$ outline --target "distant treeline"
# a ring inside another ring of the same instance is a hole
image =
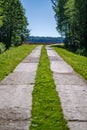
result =
[[[43,44],[47,43],[51,44],[52,43],[63,43],[63,38],[59,37],[40,37],[34,36],[30,36],[29,40],[26,42],[31,43],[45,43]]]

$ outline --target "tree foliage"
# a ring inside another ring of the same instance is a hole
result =
[[[2,13],[3,11],[2,6],[1,8],[2,1],[0,0],[0,7],[1,7],[0,10],[0,28],[2,25],[2,17],[3,19]]]
[[[0,28],[0,41],[4,43],[5,43],[7,49],[8,48],[13,44],[13,45],[17,45],[21,44],[23,40],[25,35],[22,33],[26,31],[25,30],[27,31],[27,26],[28,24],[27,19],[25,15],[25,12],[20,0],[0,0],[0,6],[2,10],[1,9],[2,13],[2,23],[3,23]]]
[[[70,49],[73,49],[73,51],[81,53],[85,55],[87,55],[86,53],[87,51],[87,40],[86,42],[87,36],[87,0],[51,0],[53,4],[53,8],[55,13],[55,17],[57,24],[57,30],[61,32],[61,33],[65,38],[65,46]]]

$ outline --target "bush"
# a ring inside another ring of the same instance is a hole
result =
[[[0,43],[0,54],[4,52],[6,49],[5,44],[1,42]]]
[[[14,36],[16,37],[12,37],[12,43],[11,41],[12,45],[10,46],[14,47],[12,46],[17,46],[21,45],[21,37],[19,36]]]
[[[87,56],[87,48],[79,48],[76,53],[80,55]]]

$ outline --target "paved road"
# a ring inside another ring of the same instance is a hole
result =
[[[68,122],[68,127],[69,125],[70,130],[87,130],[87,83],[82,77],[75,73],[71,67],[65,62],[64,61],[58,54],[49,47],[47,47],[47,50],[48,56],[50,60],[51,69],[53,73],[54,80],[56,85],[56,89],[60,97],[61,102],[64,114],[65,117]]]
[[[31,117],[32,103],[32,93],[35,81],[35,77],[38,64],[41,50],[41,46],[38,46],[37,48],[33,50],[33,52],[20,63],[16,68],[13,73],[12,73],[3,80],[0,84],[0,130],[28,130]],[[56,89],[60,97],[61,103],[65,117],[68,122],[68,127],[69,125],[70,130],[87,130],[87,82],[74,72],[72,68],[65,62],[63,60],[58,54],[49,47],[47,47],[47,50],[48,56],[50,60],[50,66],[53,73],[53,77],[56,85]]]
[[[35,81],[35,77],[38,64],[41,50],[41,46],[38,46],[37,48],[32,51],[32,53],[19,64],[14,71],[14,72],[7,76],[0,84],[0,130],[27,130],[29,129],[29,125],[31,116],[32,102],[32,93]]]

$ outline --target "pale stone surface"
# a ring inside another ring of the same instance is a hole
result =
[[[69,122],[68,125],[70,126],[70,130],[87,130],[87,122],[82,122],[76,121],[78,122]]]
[[[31,107],[32,101],[32,97],[33,85],[26,85],[22,84],[24,85],[0,85],[0,98],[1,96],[0,101],[0,109],[12,108],[16,108],[14,107],[19,108],[26,108]]]
[[[53,56],[49,56],[49,59],[52,61],[57,61],[55,60],[59,61],[62,61],[62,58]]]
[[[72,73],[73,71],[73,69],[69,66],[71,65],[68,65],[59,55],[58,56],[56,52],[51,49],[49,48],[51,47],[47,47],[47,51],[48,49],[47,53],[51,62],[50,65],[51,63],[51,69],[53,72],[64,73]],[[53,59],[54,59],[54,60],[53,61]]]
[[[20,63],[16,68],[14,71],[15,72],[32,72],[36,71],[37,67],[37,64],[39,63]]]
[[[73,70],[68,64],[63,61],[59,61],[55,60],[57,61],[51,61],[51,69],[53,72],[64,73],[69,73],[73,72]]]
[[[51,57],[58,58],[58,60],[62,60],[62,58],[58,55],[56,55],[58,54],[49,47],[46,47],[48,51],[47,52],[47,53],[49,57],[50,60]]]
[[[62,61],[64,60],[58,57],[60,56],[49,47],[47,47],[47,50],[48,56],[50,60],[50,66],[53,73],[54,81],[55,81],[56,89],[59,95],[61,103],[63,110],[64,115],[67,121],[68,121],[68,125],[70,129],[71,130],[87,130],[87,81],[84,80],[81,76],[74,72],[72,68],[64,61]],[[54,61],[53,59],[54,56]]]
[[[29,73],[25,72],[14,72],[16,73],[12,73],[8,76],[2,81],[1,82],[0,84],[3,85],[14,85],[27,84],[34,84],[35,80],[35,72],[29,72],[31,73],[27,72]]]
[[[33,63],[38,63],[39,61],[39,59],[40,58],[36,57],[29,56],[23,60],[22,63],[30,63],[28,62]]]
[[[31,54],[26,57],[22,62],[23,63],[38,63],[39,61],[40,54],[40,50],[41,46],[38,46],[37,48],[33,50]]]
[[[58,85],[84,85],[84,81],[86,84],[86,81],[80,77],[80,76],[75,73],[67,74],[69,73],[65,74],[67,73],[53,73],[53,75],[55,79],[55,83]]]
[[[56,57],[57,55],[54,50],[54,53],[50,48],[50,51],[47,47],[48,51],[49,52],[47,52],[49,57],[52,56]]]
[[[13,120],[9,121],[3,121],[5,120],[1,121],[0,119],[0,130],[29,130],[27,126],[29,126],[29,121],[24,120],[22,121],[11,121]]]
[[[86,121],[87,119],[87,86],[73,85],[57,85],[56,88],[59,94],[61,102],[62,102],[62,106],[64,109],[63,108],[64,114],[66,119],[70,121],[70,120],[73,121],[71,120]]]
[[[42,46],[39,46],[35,49],[34,49],[30,55],[32,57],[39,58],[40,54],[41,49],[40,51],[41,47]]]
[[[38,66],[39,59],[41,50],[41,46],[38,46],[37,48],[33,50],[31,54],[20,63],[16,68],[13,73],[9,74],[2,82],[1,80],[0,87],[0,130],[29,130],[29,126],[31,119],[32,101],[32,92],[34,87],[36,71]],[[33,63],[31,59],[30,61],[31,57],[33,58]],[[34,61],[35,59],[35,63]]]

